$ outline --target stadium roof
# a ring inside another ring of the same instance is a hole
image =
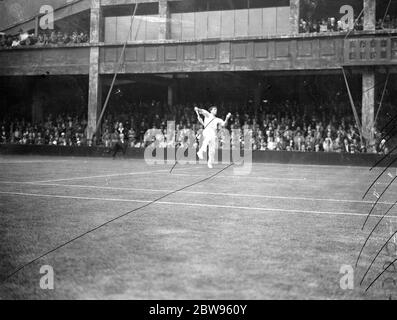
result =
[[[7,33],[15,33],[22,29],[25,31],[34,28],[35,24],[35,18],[40,15],[40,8],[45,5],[50,5],[53,7],[55,20],[61,19],[67,16],[75,14],[90,8],[91,0],[37,0],[33,1],[29,0],[4,0],[0,2],[0,12],[4,12],[3,19],[0,20],[0,30]]]
[[[0,11],[2,14],[2,19],[0,19],[0,31],[4,31],[8,33],[12,33],[16,32],[21,28],[25,30],[30,29],[34,26],[34,20],[40,13],[40,8],[45,5],[50,5],[54,8],[55,14],[55,20],[61,19],[67,16],[75,14],[90,8],[92,0],[11,0],[0,0]],[[158,2],[158,0],[101,0],[102,5],[108,6],[111,5],[119,5],[124,4]],[[183,1],[181,0],[168,0],[171,1]]]

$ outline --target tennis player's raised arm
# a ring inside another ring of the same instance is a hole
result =
[[[198,108],[196,106],[195,111],[198,112],[206,117],[209,117],[210,115],[210,114],[207,110]]]
[[[225,127],[227,124],[231,116],[231,113],[228,113],[224,121],[221,120],[220,125],[223,127]]]
[[[204,126],[204,122],[199,113],[197,111],[197,118],[200,123]]]

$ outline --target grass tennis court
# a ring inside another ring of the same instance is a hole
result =
[[[171,165],[148,166],[143,160],[95,158],[81,158],[0,156],[0,268],[2,279],[29,261],[83,233],[114,218],[141,206],[147,206],[113,222],[51,253],[21,270],[0,285],[0,299],[302,299],[386,299],[387,295],[380,280],[366,293],[366,285],[382,270],[385,254],[381,253],[363,285],[358,283],[373,257],[389,236],[393,224],[397,226],[394,212],[383,222],[367,244],[355,274],[355,290],[341,290],[340,285],[340,269],[342,265],[354,265],[361,246],[370,230],[395,199],[395,185],[385,192],[363,232],[361,227],[375,199],[371,192],[364,201],[362,196],[381,169],[370,172],[369,168],[264,164],[255,164],[249,176],[234,176],[232,166],[211,179],[147,205],[152,201],[171,192],[211,176],[226,166],[218,164],[213,171],[202,165],[178,166],[170,173]],[[39,285],[42,265],[52,265],[55,275],[55,290],[42,290]],[[391,178],[385,175],[376,187],[379,194]]]

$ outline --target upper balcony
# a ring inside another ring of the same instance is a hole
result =
[[[328,34],[298,34],[293,36],[277,37],[257,37],[226,39],[184,40],[155,40],[128,44],[124,54],[124,62],[120,73],[167,73],[213,71],[245,71],[254,70],[271,71],[316,70],[327,71],[337,70],[344,66],[373,66],[377,65],[392,66],[397,66],[397,29],[392,34],[381,31],[375,32],[354,32],[349,35],[336,33]],[[39,75],[47,73],[54,74],[89,74],[91,48],[99,46],[99,72],[103,74],[113,74],[123,48],[123,44],[102,44],[74,44],[44,47],[31,46],[4,50],[0,50],[0,75]]]
[[[164,10],[159,3],[144,0],[133,19],[132,14],[134,6],[115,5],[113,0],[102,1],[99,30],[99,37],[91,39],[91,43],[63,43],[44,45],[24,45],[0,50],[0,75],[53,74],[89,74],[91,48],[99,48],[99,69],[102,74],[113,73],[121,55],[124,43],[127,41],[121,73],[163,73],[209,71],[265,70],[269,71],[292,70],[336,70],[344,66],[397,65],[397,29],[390,29],[390,23],[387,29],[374,31],[345,30],[333,31],[337,29],[330,19],[327,29],[313,23],[309,29],[302,23],[310,19],[302,14],[300,21],[291,2],[299,3],[299,0],[286,0],[274,1],[272,6],[263,7],[263,1],[249,0],[259,5],[253,8],[236,8],[228,10],[217,10],[216,6],[200,7],[190,13],[190,7],[178,7],[183,1],[173,2]],[[88,30],[93,28],[92,13],[86,9],[87,0],[75,1],[80,6],[70,16],[60,15],[56,23],[56,29],[71,25],[83,26]],[[363,0],[345,0],[351,3],[357,13]],[[354,25],[354,29],[360,29],[361,24],[359,16]],[[213,4],[218,1],[196,0]],[[339,4],[335,0],[333,13]],[[312,21],[316,21],[316,17],[311,14]],[[233,0],[229,3],[241,1],[247,0]],[[123,4],[133,1],[123,0]],[[74,19],[72,23],[66,19]]]
[[[290,34],[290,6],[285,7],[280,7],[249,9],[213,11],[175,13],[170,14],[168,20],[168,33],[167,40],[178,41],[199,41],[211,39],[231,39],[255,37],[284,36]],[[104,44],[115,44],[126,41],[127,37],[129,42],[139,41],[144,42],[158,40],[160,27],[164,23],[164,19],[159,15],[137,15],[133,20],[132,16],[105,17],[104,36]],[[129,31],[132,23],[132,32]]]

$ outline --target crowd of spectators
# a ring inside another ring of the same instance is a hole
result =
[[[300,33],[312,33],[335,32],[344,32],[348,31],[348,26],[344,25],[341,21],[333,17],[318,19],[300,19],[299,30],[300,28]],[[383,29],[397,29],[397,17],[392,17],[388,15],[383,19],[379,19],[376,24],[376,29],[380,30]],[[355,20],[354,26],[354,30],[359,31],[363,29],[364,20],[362,16],[360,18]]]
[[[360,139],[359,131],[355,125],[352,117],[343,117],[337,120],[335,116],[327,118],[327,113],[298,116],[297,112],[293,114],[281,111],[277,113],[260,110],[255,114],[242,111],[231,110],[233,115],[227,129],[230,134],[232,148],[244,148],[244,132],[249,129],[253,131],[253,150],[295,151],[308,152],[318,152],[377,153],[388,153],[384,142],[378,141],[381,134],[374,132],[375,142],[370,146]],[[136,123],[133,117],[128,124],[128,140],[131,147],[145,147],[153,141],[147,141],[144,134],[149,129],[160,129],[162,133],[155,138],[162,143],[163,147],[167,145],[167,121],[176,120],[176,144],[181,145],[186,143],[186,130],[191,129],[196,135],[197,139],[194,143],[198,145],[200,140],[203,127],[198,121],[193,111],[194,105],[186,107],[181,106],[177,109],[184,111],[178,118],[163,116],[156,114],[152,117],[145,117],[140,121]],[[112,141],[111,133],[112,128],[119,129],[125,125],[116,121],[108,123],[102,140],[103,144],[109,146]],[[220,148],[228,144],[227,140],[229,136],[220,130],[218,143]],[[219,109],[222,116],[231,109],[223,106]],[[276,108],[282,110],[281,105]]]
[[[55,117],[49,114],[44,122],[35,124],[24,120],[24,119],[19,120],[5,121],[0,122],[1,127],[0,134],[0,141],[2,144],[7,143],[13,144],[32,145],[75,146],[80,146],[87,145],[87,135],[86,131],[87,125],[87,121],[76,116],[62,115]]]
[[[163,147],[172,144],[182,145],[189,142],[186,133],[189,129],[197,136],[192,143],[198,146],[202,137],[203,126],[199,122],[193,110],[194,106],[203,107],[207,106],[193,104],[184,106],[175,106],[167,110],[155,107],[151,113],[149,105],[140,106],[148,112],[143,112],[137,107],[123,116],[121,121],[120,116],[107,115],[102,123],[101,134],[96,136],[93,141],[87,141],[87,122],[84,118],[68,115],[62,115],[55,117],[49,115],[43,123],[35,124],[22,120],[9,122],[2,121],[0,143],[48,145],[68,146],[99,145],[109,148],[121,138],[126,141],[131,148],[144,148],[153,142],[154,138],[147,134],[149,130],[156,129],[156,138]],[[218,142],[220,148],[227,146],[229,136],[231,148],[244,147],[244,133],[249,128],[253,133],[253,150],[295,151],[306,152],[380,153],[387,153],[388,150],[384,142],[379,139],[381,134],[374,131],[374,143],[371,145],[362,140],[354,120],[351,116],[328,116],[329,112],[313,113],[309,115],[283,111],[282,106],[277,106],[277,112],[259,108],[255,113],[247,113],[245,109],[234,108],[230,106],[219,106],[219,117],[224,116],[228,111],[232,111],[232,117],[227,128],[230,136],[220,129]],[[175,121],[176,136],[175,141],[167,141],[167,121]]]
[[[70,33],[66,32],[58,31],[54,30],[50,30],[47,32],[42,32],[37,35],[21,32],[17,35],[12,35],[0,34],[0,48],[14,48],[24,46],[54,46],[76,44],[89,42],[89,37],[87,33],[83,32],[74,31]]]
[[[344,32],[349,30],[348,26],[343,24],[341,20],[337,20],[337,19],[333,17],[317,19],[300,19],[299,29],[301,33],[312,33],[335,32]],[[361,17],[355,20],[354,26],[354,30],[363,30],[363,17]]]
[[[397,16],[391,17],[390,15],[386,15],[384,19],[380,19],[378,20],[376,25],[376,29],[397,29]]]

